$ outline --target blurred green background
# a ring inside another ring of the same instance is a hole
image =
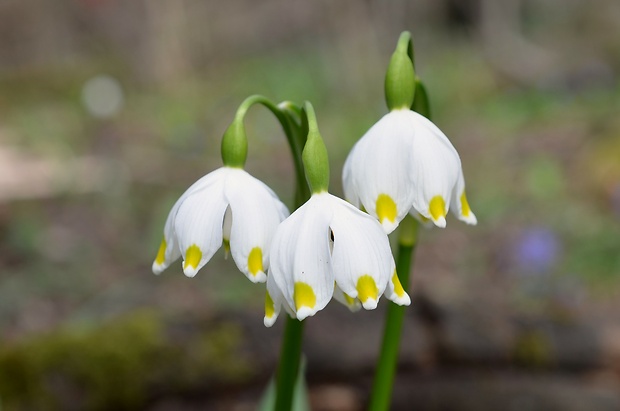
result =
[[[311,1],[74,0],[0,0],[0,408],[4,410],[253,410],[276,367],[281,324],[269,330],[262,326],[264,286],[250,284],[220,252],[193,280],[185,277],[178,262],[157,278],[150,271],[169,209],[181,193],[199,177],[220,166],[219,141],[242,99],[260,92],[275,101],[313,102],[332,165],[332,193],[341,194],[340,172],[347,153],[358,138],[386,112],[382,90],[385,67],[401,30],[413,32],[417,69],[430,93],[434,121],[450,138],[462,157],[470,203],[480,222],[473,229],[449,218],[448,228],[424,231],[417,254],[393,410],[619,410],[620,400],[620,4],[615,0],[420,0]],[[310,396],[314,410],[362,410],[367,402],[387,301],[374,312],[351,313],[334,303],[307,323],[306,353]],[[272,187],[290,205],[293,197],[292,164],[283,134],[267,109],[255,108],[246,119],[251,148],[247,169]]]

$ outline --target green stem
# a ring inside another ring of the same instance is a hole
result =
[[[305,118],[302,114],[302,110],[297,106],[290,102],[286,101],[279,104],[289,128],[291,134],[287,133],[287,137],[293,158],[296,178],[295,205],[297,209],[300,206],[310,197],[310,193],[308,185],[306,181],[302,159],[302,154],[308,132],[307,127],[307,122]]]
[[[301,108],[289,101],[285,101],[276,105],[266,97],[261,95],[252,95],[244,100],[239,107],[235,115],[235,121],[242,122],[248,110],[255,104],[261,104],[270,111],[276,117],[283,129],[289,145],[293,159],[296,177],[296,187],[295,202],[298,206],[304,202],[310,195],[306,182],[302,160],[302,153],[305,142],[305,138],[307,131],[304,134],[303,125],[303,120],[295,120],[301,117]]]
[[[387,319],[385,325],[383,342],[380,354],[379,363],[374,380],[369,409],[371,411],[382,411],[389,410],[394,379],[397,366],[401,333],[406,307],[390,304],[388,308]],[[417,221],[408,215],[400,224],[398,253],[397,260],[397,272],[401,283],[404,289],[408,289],[413,254],[417,241]]]
[[[301,360],[301,350],[302,344],[304,323],[286,315],[286,321],[277,376],[276,387],[276,396],[275,411],[290,411],[293,400],[295,386]]]

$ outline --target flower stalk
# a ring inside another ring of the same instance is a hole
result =
[[[302,346],[304,323],[293,318],[287,316],[283,337],[281,349],[280,360],[276,377],[276,396],[275,411],[290,411],[293,402],[294,390],[301,362]]]
[[[389,411],[394,380],[396,372],[401,334],[406,307],[393,304],[389,304],[386,320],[380,358],[373,385],[369,411]],[[408,289],[410,281],[410,273],[417,241],[418,222],[412,216],[408,216],[400,223],[397,261],[396,262],[398,276],[404,289]]]

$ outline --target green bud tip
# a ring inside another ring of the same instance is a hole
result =
[[[239,168],[243,168],[246,162],[248,147],[247,138],[243,121],[243,116],[236,115],[235,118],[225,132],[221,144],[221,153],[223,162],[225,166]]]
[[[305,102],[304,107],[308,123],[308,136],[302,154],[302,159],[307,180],[313,194],[327,191],[329,184],[329,165],[327,149],[319,132],[315,113],[311,102]]]
[[[413,62],[413,50],[411,38],[411,34],[406,30],[400,36],[395,50],[391,57],[386,74],[385,81],[385,96],[387,105],[390,110],[408,109],[412,106],[415,96],[416,80]]]

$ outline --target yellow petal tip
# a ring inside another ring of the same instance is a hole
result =
[[[389,195],[385,194],[381,194],[377,197],[376,204],[376,211],[378,219],[383,224],[384,220],[388,220],[391,224],[395,223],[397,216],[397,207],[394,201]]]
[[[460,219],[470,225],[477,225],[477,219],[473,212],[472,212],[466,196],[465,192],[464,190],[460,198],[461,208],[461,212]]]
[[[431,216],[433,221],[436,225],[441,227],[445,227],[445,223],[446,209],[445,201],[442,196],[437,195],[432,198],[429,204],[429,213]]]
[[[167,248],[167,244],[165,238],[163,238],[161,243],[155,260],[155,264],[159,265],[163,265],[165,262],[165,253]]]
[[[183,264],[184,273],[188,276],[194,276],[197,271],[202,258],[202,252],[197,245],[191,245],[186,251],[185,255],[184,266]]]
[[[402,306],[407,306],[411,304],[411,300],[409,296],[405,291],[398,277],[396,269],[393,274],[391,282],[392,282],[393,288],[394,293],[389,298],[395,303]]]
[[[266,292],[265,301],[265,308],[264,325],[267,327],[271,327],[275,322],[277,315],[274,302],[269,293],[270,292]]]
[[[395,270],[392,277],[392,282],[394,286],[394,291],[397,296],[402,298],[405,294],[404,288],[403,287],[399,280],[396,270]]]
[[[267,277],[264,271],[262,251],[260,247],[254,247],[250,252],[248,259],[248,278],[254,283],[263,283],[267,281]]]
[[[259,273],[263,273],[263,260],[262,251],[260,247],[254,247],[250,252],[248,258],[248,270],[251,275],[255,276]]]
[[[369,275],[364,275],[358,278],[356,289],[359,292],[357,297],[361,302],[365,309],[372,309],[375,308],[377,303],[378,297],[378,289],[375,280]],[[374,307],[368,308],[367,307],[373,306],[372,300],[374,303]]]
[[[294,300],[298,319],[302,319],[314,313],[314,308],[316,304],[316,296],[311,286],[306,283],[302,282],[295,282],[294,287]]]
[[[463,217],[467,217],[470,215],[471,211],[470,206],[467,199],[465,191],[464,190],[460,197],[461,207],[461,213]]]

